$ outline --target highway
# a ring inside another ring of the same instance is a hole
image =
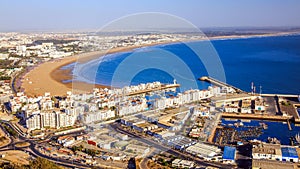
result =
[[[16,138],[12,137],[14,136],[10,136],[11,141],[8,145],[1,147],[0,146],[0,151],[15,150],[19,150],[30,153],[33,157],[39,157],[48,159],[48,160],[65,167],[74,168],[91,168],[91,166],[74,161],[71,161],[66,159],[56,158],[49,156],[46,155],[40,152],[37,147],[41,142],[31,139],[26,138],[22,135],[18,135],[20,137]],[[158,150],[167,152],[170,154],[183,159],[191,160],[200,165],[205,166],[211,166],[221,168],[233,168],[234,166],[226,164],[205,161],[197,157],[195,157],[189,154],[176,150],[175,150],[160,143],[156,142],[151,139],[144,137],[123,129],[124,128],[121,128],[119,123],[115,122],[109,125],[111,128],[120,133],[126,134],[127,135],[138,141],[142,142]],[[26,147],[19,148],[15,146],[17,143],[21,143],[22,142],[26,142],[30,143],[30,145]],[[46,142],[50,140],[52,136],[47,134],[47,138],[44,140],[42,142]],[[12,129],[16,130],[10,122],[3,122],[9,125]],[[7,132],[4,128],[4,132],[6,132],[7,134]],[[77,133],[72,133],[75,134],[79,134]]]
[[[41,153],[36,148],[39,143],[37,141],[18,135],[20,137],[16,138],[14,137],[9,135],[10,134],[1,126],[1,127],[5,133],[10,136],[9,137],[10,139],[11,140],[9,144],[4,146],[0,147],[0,151],[15,150],[20,150],[26,152],[27,152],[34,157],[39,157],[48,159],[48,160],[65,167],[72,168],[91,168],[91,166],[89,165],[87,165],[73,161],[68,160],[59,158],[54,158]],[[20,148],[15,146],[17,143],[21,143],[22,142],[27,142],[31,144],[29,146]],[[7,124],[13,129],[16,131],[16,130],[10,122],[4,121],[0,121],[3,123]],[[51,136],[48,136],[50,137],[46,139],[50,139]]]
[[[232,165],[225,164],[213,162],[209,162],[202,160],[199,158],[191,155],[171,148],[161,144],[152,140],[138,135],[134,133],[128,131],[121,128],[119,124],[115,122],[110,125],[112,128],[118,132],[122,133],[134,138],[134,139],[144,143],[161,151],[167,152],[170,154],[180,158],[191,160],[200,165],[207,166],[211,166],[221,168],[234,168],[234,166]]]

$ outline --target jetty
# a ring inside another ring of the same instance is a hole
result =
[[[207,76],[202,76],[204,77],[199,78],[199,80],[204,81],[206,81],[217,86],[221,87],[225,87],[233,89],[234,92],[237,93],[246,93],[246,92],[234,86],[230,85],[226,83],[211,77]]]
[[[248,119],[261,120],[278,121],[286,122],[292,120],[293,118],[293,116],[288,116],[272,115],[255,114],[238,113],[240,114],[236,113],[225,113],[223,112],[222,114],[222,118],[227,118],[244,119]]]
[[[260,96],[271,97],[275,97],[275,96],[279,97],[283,97],[298,98],[299,96],[300,95],[287,94],[260,94]]]

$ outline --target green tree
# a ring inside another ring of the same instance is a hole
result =
[[[30,161],[28,168],[33,169],[61,169],[63,168],[50,161],[46,159],[38,157],[39,158],[34,159],[36,160]]]

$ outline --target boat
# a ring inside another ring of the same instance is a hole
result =
[[[262,127],[264,128],[262,129],[266,129],[264,130],[268,129],[268,125],[265,123],[262,122],[258,124]]]
[[[297,135],[296,133],[295,140],[298,141],[296,142],[300,144],[300,137],[299,132]]]
[[[294,146],[300,146],[300,134],[299,133],[297,134],[296,135],[289,138],[290,142],[291,145]]]
[[[278,139],[274,137],[272,138],[273,137],[268,137],[267,142],[273,144],[281,144],[279,140]]]
[[[251,121],[252,120],[245,119],[241,119],[241,123],[242,122],[250,123]]]

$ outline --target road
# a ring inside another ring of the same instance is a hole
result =
[[[157,149],[151,148],[151,150],[148,154],[146,158],[145,156],[140,163],[139,165],[141,169],[148,169],[148,168],[147,164],[150,158],[149,157],[153,156],[155,154],[155,150]]]
[[[11,142],[6,146],[0,148],[0,151],[13,150],[19,150],[27,152],[34,157],[40,157],[48,159],[50,161],[55,162],[55,163],[66,167],[75,168],[75,167],[80,168],[90,168],[91,166],[80,163],[77,162],[64,159],[51,157],[46,155],[42,153],[37,149],[37,145],[41,144],[38,141],[24,137],[20,134],[18,138],[11,137],[10,135]],[[205,161],[186,153],[176,150],[170,148],[160,143],[156,142],[151,139],[136,134],[128,131],[120,127],[119,123],[115,122],[109,125],[110,127],[116,131],[127,135],[154,148],[158,150],[168,152],[168,153],[177,157],[189,160],[191,160],[200,165],[207,166],[211,166],[221,168],[232,168],[235,166],[219,163],[213,162],[209,162]],[[26,142],[30,143],[30,146],[21,148],[15,147],[15,143],[16,144],[21,142]],[[10,122],[4,122],[7,124],[13,129],[16,130]],[[51,140],[51,135],[48,135],[46,139],[42,142],[47,141]],[[7,133],[6,129],[3,131]]]
[[[134,138],[135,139],[157,149],[168,153],[177,157],[186,159],[191,160],[198,164],[199,165],[207,166],[211,166],[221,168],[234,168],[234,166],[226,164],[218,163],[213,162],[215,163],[205,161],[186,153],[172,149],[171,148],[156,142],[152,140],[138,135],[122,129],[118,123],[112,123],[110,126],[115,130],[118,132],[122,133]]]
[[[41,153],[37,150],[37,145],[40,143],[38,142],[19,135],[19,137],[17,138],[10,136],[11,141],[8,145],[0,147],[0,151],[17,150],[27,152],[34,157],[39,157],[48,159],[48,160],[65,167],[74,168],[91,168],[91,166],[76,162],[58,158],[54,158]],[[15,145],[22,142],[26,142],[30,143],[30,145],[26,147],[16,147]],[[10,122],[3,122],[5,123],[17,132]],[[9,135],[7,131],[4,129],[3,131],[7,134]],[[50,138],[51,137],[47,138],[50,139]]]

